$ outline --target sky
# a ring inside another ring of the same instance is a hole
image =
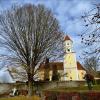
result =
[[[74,51],[76,52],[77,58],[78,60],[80,55],[81,56],[82,56],[81,54],[83,49],[84,49],[83,45],[81,44],[81,40],[79,36],[78,35],[82,33],[85,30],[82,19],[81,18],[82,15],[84,15],[84,12],[88,12],[93,6],[93,4],[95,4],[100,3],[100,1],[98,0],[0,0],[0,11],[2,11],[8,9],[13,5],[15,4],[19,5],[18,4],[22,5],[28,3],[38,5],[38,4],[42,4],[46,6],[47,8],[51,9],[54,15],[58,20],[61,28],[65,34],[69,35],[72,40],[73,40]],[[0,50],[1,53],[3,51],[1,50]],[[0,74],[1,75],[0,78],[2,75]]]
[[[88,12],[93,6],[93,4],[96,4],[100,1],[98,0],[0,0],[0,11],[2,11],[8,9],[13,5],[15,4],[18,5],[18,4],[22,5],[28,3],[38,5],[38,4],[42,4],[46,6],[47,8],[51,9],[54,15],[58,20],[61,28],[61,30],[63,30],[65,34],[68,34],[73,41],[74,50],[77,54],[77,59],[79,59],[79,54],[80,56],[83,48],[84,48],[81,44],[81,39],[78,35],[82,33],[85,29],[84,28],[83,20],[81,18],[82,15],[84,15],[84,12]]]

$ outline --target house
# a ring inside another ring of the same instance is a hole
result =
[[[43,63],[41,64],[38,72],[39,72],[39,79],[43,81],[44,80],[47,78],[50,82],[51,80],[52,82],[53,72],[56,68],[57,71],[60,75],[60,79],[61,81],[74,80],[84,80],[83,78],[86,73],[86,72],[85,68],[81,65],[79,61],[76,60],[76,54],[73,49],[73,42],[68,35],[66,37],[65,35],[64,44],[64,52],[65,50],[64,61],[62,62],[49,62],[48,60],[48,63]]]

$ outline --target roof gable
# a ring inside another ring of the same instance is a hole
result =
[[[68,40],[72,41],[68,35],[67,34],[64,38],[64,41]]]
[[[85,70],[85,68],[81,65],[79,61],[77,61],[77,69],[80,70]]]

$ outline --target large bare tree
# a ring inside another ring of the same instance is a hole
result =
[[[85,25],[86,30],[81,34],[82,42],[83,43],[85,44],[86,48],[85,52],[83,53],[87,56],[86,57],[92,56],[90,55],[97,57],[100,62],[100,4],[95,4],[94,6],[93,4],[93,9],[92,9],[89,11],[84,13],[84,15],[82,17],[83,21],[84,19]]]
[[[34,75],[36,74],[39,64],[45,59],[43,58],[49,57],[51,60],[59,58],[63,53],[63,35],[61,31],[57,20],[52,13],[51,10],[46,8],[42,5],[34,6],[36,5],[27,4],[26,5],[20,6],[15,6],[13,7],[9,10],[3,12],[0,16],[0,40],[1,46],[7,50],[8,50],[7,53],[4,54],[0,57],[4,57],[2,58],[6,63],[6,59],[8,63],[9,64],[17,66],[20,66],[24,68],[27,74],[28,82],[28,95],[32,95],[33,93],[33,85]]]

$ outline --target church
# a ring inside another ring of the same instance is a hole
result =
[[[81,65],[79,61],[76,60],[76,54],[73,49],[73,42],[67,34],[64,39],[64,52],[65,52],[63,57],[63,61],[61,62],[50,62],[49,59],[46,59],[45,62],[41,63],[37,72],[36,77],[36,81],[53,81],[54,77],[54,73],[58,74],[59,76],[59,81],[80,81],[84,80],[83,78],[86,73],[86,72],[85,68]],[[24,78],[22,75],[21,79],[18,75],[21,75],[19,74],[12,73],[15,71],[12,68],[11,70],[9,69],[8,71],[12,78],[16,81],[16,80],[19,81],[27,81],[27,76],[24,71],[23,73],[24,73]],[[20,69],[19,70],[22,74],[21,70],[22,71],[24,70]],[[57,77],[54,78],[57,79]]]
[[[76,60],[76,54],[73,49],[73,42],[67,34],[64,39],[64,49],[65,53],[63,58],[63,62],[50,62],[47,60],[48,61],[44,64],[45,63],[41,64],[40,65],[40,69],[39,67],[38,74],[39,80],[44,81],[46,79],[50,81],[52,81],[53,74],[54,70],[57,70],[58,74],[59,72],[60,78],[59,80],[62,81],[73,81],[75,80],[80,81],[84,80],[83,78],[86,73],[86,72],[85,68],[81,65],[79,61]]]

